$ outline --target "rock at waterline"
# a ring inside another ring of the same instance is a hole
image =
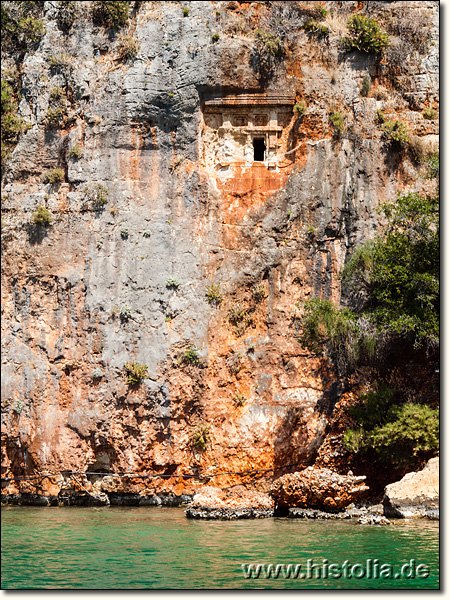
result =
[[[439,456],[428,461],[427,465],[421,471],[408,473],[399,481],[388,485],[385,489],[385,495],[383,501],[385,516],[389,517],[404,518],[409,518],[426,517],[432,519],[439,519]]]
[[[210,486],[203,486],[194,497],[192,502],[188,507],[186,511],[186,517],[194,519],[219,519],[226,520],[252,518],[263,518],[273,516],[273,500],[266,494],[259,492],[248,490],[242,486],[238,486],[228,491]]]
[[[281,509],[295,507],[311,508],[332,512],[341,510],[359,498],[363,492],[370,489],[363,484],[366,476],[340,475],[326,468],[308,467],[302,471],[282,476],[272,484],[271,493],[277,507]]]

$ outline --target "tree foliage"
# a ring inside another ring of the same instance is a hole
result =
[[[399,403],[396,391],[382,383],[376,391],[371,391],[360,399],[363,403],[350,409],[350,413],[356,421],[357,427],[346,430],[344,438],[345,444],[348,450],[355,452],[367,452],[371,450],[384,462],[396,464],[400,466],[407,466],[417,459],[428,458],[439,449],[439,411],[426,405],[413,402]]]
[[[399,195],[394,201],[383,204],[381,210],[387,220],[387,226],[379,236],[358,248],[343,270],[343,286],[349,288],[352,296],[362,298],[360,309],[381,328],[386,328],[390,333],[410,337],[416,347],[426,344],[436,347],[439,343],[439,188],[436,193],[423,195],[415,192]],[[433,155],[427,163],[427,178],[437,178],[439,169],[437,156]]]
[[[315,298],[307,301],[304,306],[304,315],[302,319],[302,333],[299,340],[303,346],[308,348],[319,356],[325,348],[328,357],[333,360],[339,372],[343,374],[355,369],[358,364],[372,363],[376,360],[377,348],[379,344],[379,335],[374,324],[364,317],[360,317],[350,309],[338,307],[328,300]]]
[[[326,350],[329,356],[344,370],[351,370],[381,352],[387,337],[409,341],[417,348],[425,345],[436,349],[439,344],[439,187],[435,193],[423,194],[412,192],[398,195],[396,199],[381,206],[381,210],[387,221],[385,228],[378,236],[357,248],[342,272],[342,287],[352,309],[336,307],[329,300],[313,299],[305,303],[302,321],[303,333],[300,340],[304,346],[317,353]],[[427,162],[427,178],[438,178],[439,168],[437,156],[432,155]]]
[[[386,348],[400,343],[436,349],[439,343],[439,184],[432,193],[411,192],[398,195],[395,200],[384,203],[380,209],[387,222],[380,234],[357,248],[342,272],[342,287],[351,308],[334,306],[329,300],[313,299],[305,303],[300,341],[306,347],[333,360],[341,374],[347,374],[363,364],[376,364],[377,360],[386,356]],[[425,404],[411,401],[387,386],[382,384],[361,398],[362,403],[350,410],[357,427],[348,429],[344,438],[347,449],[356,452],[372,452],[382,461],[394,463],[402,467],[413,465],[436,452],[439,447],[439,411]],[[426,178],[436,180],[439,175],[439,155],[431,155],[426,162]]]

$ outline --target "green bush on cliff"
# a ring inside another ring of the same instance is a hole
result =
[[[72,26],[75,21],[78,12],[77,7],[78,2],[70,0],[62,0],[57,3],[58,13],[57,20],[59,27],[64,31],[68,31]]]
[[[400,404],[396,400],[397,391],[381,383],[377,391],[372,391],[361,397],[361,404],[350,409],[350,413],[357,424],[357,428],[349,428],[344,435],[344,442],[348,451],[366,453],[371,450],[384,462],[405,466],[414,463],[415,459],[421,459],[429,457],[439,449],[439,411],[426,405],[410,402]]]
[[[413,192],[401,194],[393,201],[384,203],[380,208],[387,222],[381,233],[358,248],[343,270],[342,277],[343,292],[352,308],[339,308],[327,300],[313,299],[306,302],[301,323],[303,330],[300,340],[303,345],[317,353],[324,351],[339,365],[353,369],[379,351],[383,352],[383,342],[389,337],[394,344],[402,340],[417,347],[438,348],[439,341],[439,185],[435,192],[423,194]],[[439,160],[437,155],[432,155],[427,162],[427,178],[436,179],[439,174]]]
[[[129,13],[129,9],[130,1],[117,1],[105,0],[103,1],[94,1],[93,11],[94,21],[99,24],[114,29],[119,29],[123,27],[127,24]]]
[[[347,22],[347,26],[349,30],[349,36],[343,38],[342,42],[347,51],[358,50],[367,53],[379,54],[390,45],[389,36],[381,30],[376,21],[365,16],[357,14],[352,16]]]
[[[83,151],[81,147],[77,145],[73,145],[67,153],[67,158],[76,160],[82,157],[83,155]]]
[[[190,436],[190,441],[194,447],[200,450],[205,450],[210,439],[210,426],[200,421],[193,429]]]
[[[306,110],[306,104],[302,101],[300,101],[296,103],[293,108],[293,112],[298,116],[302,116],[305,114]]]
[[[302,320],[302,331],[299,340],[302,345],[320,356],[325,349],[327,357],[333,360],[341,373],[346,373],[353,370],[360,364],[370,363],[374,360],[377,348],[377,340],[378,334],[373,324],[365,318],[359,318],[352,310],[337,307],[329,300],[315,298],[305,302]]]
[[[183,364],[190,364],[197,365],[200,363],[199,350],[194,346],[188,346],[181,354],[179,357],[179,362]]]
[[[384,115],[382,110],[378,109],[375,119],[375,123],[380,126],[380,128],[383,133],[383,138],[392,142],[403,148],[405,147],[409,139],[409,134],[408,129],[405,124],[400,121],[394,121],[394,119],[389,119]]]
[[[223,295],[219,284],[213,284],[207,288],[205,295],[207,301],[210,305],[214,306],[218,306],[222,303],[223,299]]]
[[[381,129],[383,133],[383,137],[388,140],[401,147],[405,147],[408,141],[409,135],[408,130],[405,124],[398,120],[386,119],[381,126]]]
[[[270,55],[274,57],[281,57],[285,53],[285,49],[282,40],[278,37],[269,31],[258,29],[255,32],[255,38],[258,48],[262,53]]]
[[[237,405],[235,406],[241,407],[245,404],[246,400],[246,396],[242,393],[237,393],[233,398],[233,402]]]
[[[426,107],[423,112],[422,114],[423,118],[428,120],[432,120],[436,119],[437,113],[437,111],[431,107]]]
[[[266,295],[266,290],[265,286],[263,282],[260,282],[260,283],[254,286],[251,290],[252,298],[258,303],[265,299]]]
[[[56,128],[62,126],[65,120],[67,113],[65,102],[54,106],[49,107],[46,114],[46,120],[49,127],[54,127]]]
[[[250,309],[238,302],[232,306],[228,311],[228,320],[232,326],[232,331],[237,337],[241,337],[245,333],[246,329],[254,323],[254,318],[252,314]]]
[[[20,52],[22,55],[42,38],[45,33],[45,28],[43,20],[39,18],[43,13],[43,8],[44,2],[32,1],[1,1],[1,36],[2,50],[6,49],[10,52]]]
[[[103,184],[99,183],[90,183],[83,189],[84,196],[94,210],[101,210],[108,201],[109,197],[109,191]]]
[[[329,36],[329,28],[323,24],[319,23],[315,20],[311,19],[311,20],[306,21],[304,25],[304,29],[307,33],[311,33],[316,35],[320,38],[324,38]]]
[[[56,128],[62,126],[67,116],[67,102],[64,90],[59,87],[54,87],[50,90],[49,99],[49,106],[46,113],[46,120],[49,127]]]
[[[175,289],[175,290],[179,288],[181,284],[180,283],[178,279],[174,277],[169,277],[166,282],[166,287],[169,289]]]
[[[409,337],[416,347],[423,345],[438,346],[439,340],[439,194],[422,195],[417,192],[400,195],[395,201],[382,205],[382,211],[388,220],[388,224],[383,233],[376,238],[363,244],[355,253],[344,269],[343,274],[343,284],[350,289],[351,297],[359,296],[361,303],[360,309],[379,326],[396,335]]]
[[[62,182],[64,179],[64,173],[63,169],[59,168],[55,168],[45,173],[44,174],[42,178],[43,183],[48,184],[54,184]]]
[[[122,322],[126,322],[132,318],[132,311],[129,305],[128,304],[124,304],[120,309],[119,315]]]
[[[47,60],[50,68],[56,72],[63,74],[67,76],[72,72],[75,67],[76,58],[71,55],[63,51],[59,53],[50,55]]]
[[[433,409],[428,406],[414,403],[409,403],[392,407],[388,414],[388,420],[383,426],[377,427],[370,434],[371,445],[384,462],[394,461],[399,464],[410,464],[412,458],[428,458],[439,450],[439,409]]]
[[[43,226],[47,226],[52,223],[52,219],[51,214],[45,207],[39,206],[36,211],[32,214],[33,220],[35,224]]]
[[[6,80],[1,80],[1,159],[2,165],[4,165],[18,141],[19,137],[27,127],[24,121],[17,114],[17,104],[12,87]]]
[[[334,129],[334,135],[339,138],[342,134],[344,130],[345,119],[345,115],[342,114],[337,112],[332,112],[331,114],[330,112],[329,120]]]
[[[143,379],[148,378],[148,366],[144,364],[140,364],[135,361],[130,361],[124,365],[124,369],[127,379],[127,383],[132,386],[140,383]]]
[[[325,347],[331,356],[345,354],[346,343],[342,340],[359,339],[361,326],[373,325],[376,344],[384,336],[407,340],[417,348],[421,346],[437,348],[439,340],[439,186],[434,193],[422,194],[414,192],[401,194],[393,201],[384,203],[380,209],[387,221],[383,231],[377,236],[357,248],[342,272],[342,287],[352,309],[335,307],[329,300],[314,299],[305,303],[305,312],[302,321],[303,330],[302,343],[313,351],[318,352]],[[439,175],[439,155],[431,155],[427,162],[427,178],[436,179]]]

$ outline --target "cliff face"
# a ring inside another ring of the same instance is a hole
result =
[[[171,478],[142,481],[103,479],[98,489],[145,493],[190,491],[196,484],[176,476],[310,463],[323,442],[328,418],[340,393],[336,377],[326,364],[303,351],[296,338],[299,306],[307,297],[318,296],[339,300],[338,274],[355,245],[374,235],[380,222],[376,206],[401,190],[420,186],[414,154],[437,145],[437,121],[423,119],[424,108],[437,108],[438,6],[435,2],[361,2],[327,3],[329,36],[323,41],[299,28],[292,31],[283,57],[269,56],[270,73],[255,42],[255,30],[272,9],[263,2],[185,2],[189,14],[176,2],[133,2],[128,33],[140,45],[136,58],[124,61],[118,57],[120,42],[115,33],[92,22],[90,2],[79,3],[80,14],[67,34],[58,28],[58,2],[44,2],[46,35],[24,59],[19,112],[33,126],[23,134],[8,163],[3,188],[2,338],[2,477],[68,470],[172,474]],[[363,5],[383,22],[414,19],[427,24],[430,37],[427,52],[409,55],[408,74],[392,78],[392,66],[366,53],[343,53],[338,43],[347,17]],[[415,146],[402,151],[384,139],[375,121],[377,109],[406,124]],[[63,479],[4,483],[4,493],[29,492],[58,495]],[[149,376],[136,386],[128,385],[123,368],[130,361],[146,364]],[[57,126],[48,117],[58,92],[63,91],[66,113]],[[39,205],[48,208],[54,220],[49,227],[34,225],[32,215]],[[345,115],[345,130],[338,136],[329,121],[330,112]],[[63,181],[44,184],[42,174],[57,167],[64,169]],[[221,487],[243,480],[224,475],[213,482]],[[370,74],[372,91],[364,97],[359,90]],[[207,441],[204,450],[193,438],[202,432]],[[99,189],[108,202],[96,207]]]

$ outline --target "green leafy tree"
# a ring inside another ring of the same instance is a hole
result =
[[[350,413],[356,423],[357,427],[348,429],[344,436],[345,446],[349,451],[363,453],[374,452],[381,461],[406,467],[419,459],[430,458],[439,448],[439,410],[426,405],[413,402],[399,403],[397,391],[381,383],[378,389],[360,397],[363,403],[350,409]]]
[[[370,434],[371,444],[376,452],[385,463],[393,461],[400,465],[407,465],[413,462],[415,458],[428,458],[439,450],[439,409],[433,409],[428,406],[415,403],[407,403],[400,406],[394,406],[389,410],[387,421],[384,425],[374,428]]]
[[[337,307],[327,300],[313,298],[303,305],[301,344],[315,352],[326,355],[333,360],[341,373],[346,374],[364,364],[373,366],[373,362],[386,355],[386,345],[413,345],[418,348],[436,349],[439,343],[439,184],[434,192],[423,194],[412,192],[399,195],[395,200],[382,204],[381,211],[386,219],[386,225],[378,236],[357,248],[343,271],[342,284],[351,308]],[[349,451],[371,454],[380,460],[402,467],[416,466],[420,461],[433,455],[439,449],[439,411],[424,403],[414,402],[381,383],[377,389],[362,397],[362,403],[349,411],[357,424],[345,433],[344,442]],[[439,175],[439,158],[436,154],[429,157],[426,164],[426,178],[437,179]]]
[[[396,200],[382,205],[382,211],[387,220],[387,225],[382,234],[360,247],[343,270],[343,286],[350,289],[351,296],[362,298],[360,309],[381,328],[386,328],[390,333],[412,338],[416,347],[426,344],[436,347],[439,342],[439,187],[435,193],[423,195],[415,192],[399,195]],[[437,155],[428,159],[427,176],[432,179],[438,177],[439,165]]]

